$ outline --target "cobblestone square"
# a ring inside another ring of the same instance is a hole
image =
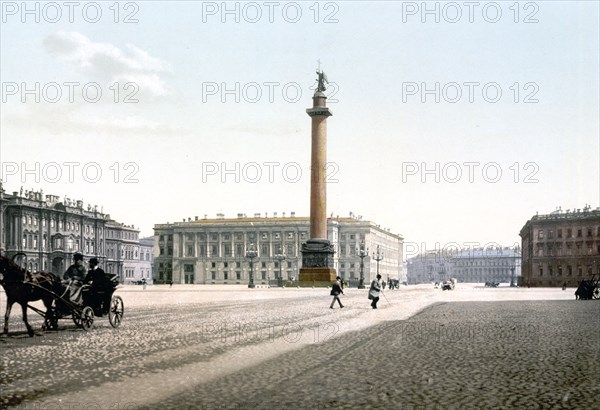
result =
[[[123,326],[113,330],[105,319],[98,318],[89,333],[76,328],[70,320],[61,321],[59,331],[41,331],[41,319],[33,319],[36,337],[28,338],[17,311],[12,311],[9,336],[0,337],[2,409],[70,409],[291,408],[596,408],[599,395],[600,305],[594,301],[574,301],[573,289],[488,289],[470,284],[460,284],[455,291],[445,292],[422,284],[385,292],[378,310],[370,309],[365,290],[347,289],[343,298],[345,309],[328,309],[330,297],[325,289],[246,289],[242,287],[185,286],[122,287],[118,292],[126,303]]]

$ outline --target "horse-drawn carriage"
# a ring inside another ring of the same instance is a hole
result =
[[[575,293],[576,300],[579,299],[579,300],[600,299],[600,274],[596,275],[592,275],[591,279],[587,280],[582,280],[579,285]]]
[[[124,305],[121,297],[113,294],[117,286],[116,282],[111,288],[98,289],[88,284],[82,285],[83,304],[73,303],[69,298],[69,288],[54,274],[47,272],[30,272],[22,268],[12,260],[20,254],[16,254],[12,259],[0,255],[0,283],[5,290],[7,299],[4,328],[4,333],[8,333],[8,320],[13,303],[21,304],[23,315],[23,319],[29,335],[33,336],[34,332],[27,320],[27,308],[32,310],[44,318],[44,329],[57,329],[59,319],[71,318],[78,327],[88,330],[93,326],[94,318],[108,316],[110,325],[115,328],[119,326],[122,320],[124,311]],[[45,311],[29,304],[30,302],[42,300],[46,310]]]
[[[65,288],[65,292],[56,298],[55,303],[50,312],[45,313],[31,306],[28,306],[46,319],[43,327],[55,330],[58,328],[58,319],[71,318],[75,324],[85,330],[89,330],[92,326],[94,321],[94,317],[101,317],[108,316],[110,325],[114,328],[118,327],[122,320],[124,309],[122,298],[116,295],[112,295],[117,286],[115,284],[112,290],[99,290],[86,283],[82,287],[83,303],[80,305],[72,303],[67,296],[67,288]]]
[[[456,285],[457,281],[455,278],[451,278],[447,280],[446,279],[443,283],[442,281],[441,288],[443,290],[454,290]]]

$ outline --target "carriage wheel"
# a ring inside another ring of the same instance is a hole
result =
[[[72,314],[72,319],[74,323],[77,327],[82,327],[82,325],[81,318],[79,313],[74,311]]]
[[[85,306],[82,311],[80,317],[81,322],[81,326],[84,330],[88,330],[92,327],[94,319],[94,313],[93,309],[89,306]]]
[[[600,299],[600,287],[596,287],[593,292],[592,295],[592,299],[596,299],[596,300]]]
[[[124,305],[121,296],[113,296],[111,299],[109,312],[108,314],[110,323],[113,328],[117,328],[120,324],[122,320],[124,312]]]

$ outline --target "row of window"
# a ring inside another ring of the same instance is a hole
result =
[[[491,275],[512,274],[512,269],[505,269],[495,268],[489,269],[483,268],[469,268],[467,269],[459,269],[453,272],[458,275],[469,275],[478,274]]]
[[[488,261],[487,260],[483,261],[472,260],[466,261],[459,261],[455,263],[455,266],[510,266],[514,264],[514,259],[510,259],[512,260],[505,260],[499,261],[497,262],[492,260]],[[489,259],[494,259],[493,257]]]
[[[242,267],[242,262],[234,262],[230,264],[229,262],[222,262],[223,266],[221,267],[224,269],[232,268],[241,269]],[[184,264],[184,272],[188,273],[189,272],[194,272],[194,264]],[[257,262],[255,265],[263,269],[267,269],[267,262],[262,261],[264,262],[260,262],[260,266]],[[286,262],[287,269],[291,269],[293,265],[291,261]],[[217,269],[217,262],[211,262],[211,269]],[[162,269],[167,265],[161,262],[159,265],[159,269]],[[274,268],[279,268],[279,262],[274,262]],[[219,270],[222,268],[218,268]]]
[[[234,274],[230,274],[230,272],[222,272],[221,276],[221,272],[211,271],[211,280],[215,281],[218,280],[242,280],[242,271],[235,271]],[[276,276],[273,277],[269,276],[267,271],[260,271],[254,279],[260,280],[264,280],[275,279]],[[292,271],[287,271],[283,273],[286,275],[288,280],[292,280],[293,276]]]
[[[64,222],[61,220],[56,220],[50,217],[50,227],[54,229],[55,225],[59,230],[64,230],[68,231],[79,232],[81,227],[80,223],[68,221]],[[106,230],[108,238],[126,239],[137,240],[138,238],[138,233],[126,231]],[[38,226],[38,218],[35,216],[22,216],[22,223],[24,226],[29,225],[34,227]],[[94,234],[94,226],[85,224],[83,229],[84,233],[92,235]],[[46,218],[42,218],[41,223],[42,227],[46,227],[47,222]],[[98,234],[102,237],[103,233],[101,229]]]
[[[564,273],[567,276],[573,276],[574,272],[576,272],[578,276],[583,276],[584,266],[578,265],[575,271],[573,266],[569,265],[566,265],[566,271],[562,265],[555,266],[549,266],[545,269],[541,265],[538,270],[538,274],[541,278],[546,272],[549,276],[553,276],[555,274],[558,276],[563,276]],[[592,275],[593,269],[593,265],[588,265],[585,268],[587,275]],[[600,273],[600,264],[598,268],[598,273]]]
[[[75,251],[80,251],[79,240],[75,240],[72,238],[55,237],[52,242],[52,250],[63,250],[71,252]],[[38,250],[38,235],[24,234],[22,240],[22,249]],[[94,241],[85,241],[84,247],[85,253],[95,253],[95,245]],[[42,241],[42,249],[48,249],[48,243],[46,235],[44,235]],[[97,251],[101,252],[101,245]]]
[[[80,241],[69,237],[65,238],[61,237],[55,237],[52,242],[52,250],[63,250],[71,252],[75,252],[80,251]],[[38,235],[24,234],[22,240],[22,249],[38,250]],[[138,259],[138,250],[125,249],[121,249],[121,259]],[[95,241],[85,241],[83,250],[88,254],[92,254],[96,253]],[[149,250],[140,254],[140,260],[150,261],[151,256]],[[107,251],[107,256],[110,258],[116,258],[116,251],[110,247]],[[42,249],[48,249],[48,243],[46,235],[44,235],[42,241]],[[98,247],[97,252],[102,253],[102,243]]]
[[[559,244],[555,247],[549,244],[545,250],[543,244],[537,243],[537,257],[550,256],[573,256],[594,255],[594,249],[592,244],[588,244],[585,252],[581,244],[577,244],[574,250],[572,246],[569,242],[564,252],[561,244]],[[597,254],[600,254],[600,244],[597,247]]]
[[[574,238],[572,237],[582,238],[585,231],[587,237],[593,237],[593,227],[588,227],[586,228],[579,228],[575,230],[571,228],[567,228],[565,233],[567,238]],[[538,239],[544,239],[546,234],[547,239],[554,239],[554,230],[550,229],[546,230],[542,229],[538,229]],[[563,228],[556,229],[556,234],[557,238],[563,238]],[[596,236],[600,236],[600,226],[598,226]],[[575,232],[576,236],[573,236]]]
[[[80,224],[76,222],[69,222],[71,221],[64,222],[61,220],[56,221],[55,219],[51,218],[50,221],[50,228],[58,227],[61,231],[64,227],[65,230],[69,231],[80,232]],[[38,218],[35,216],[22,216],[22,225],[38,226]],[[87,234],[94,234],[94,227],[89,225],[84,225],[84,232]],[[42,227],[46,227],[47,221],[45,218],[42,218]]]
[[[268,240],[272,234],[273,239],[280,239],[284,237],[288,240],[294,240],[296,237],[296,232],[292,231],[286,231],[285,233],[281,232],[259,232],[261,233],[251,232],[247,233],[248,239],[253,240],[258,237],[262,240]],[[244,233],[240,232],[234,233],[222,233],[220,234],[223,241],[230,241],[233,237],[236,240],[244,240]],[[206,241],[209,237],[211,241],[219,241],[219,233],[214,232],[208,233],[209,234],[202,232],[197,234],[200,241]],[[344,238],[352,241],[365,239],[365,235],[363,234],[358,235],[354,234],[342,234],[339,239]],[[171,241],[173,240],[173,234],[159,234],[159,240],[162,241],[166,240]],[[194,241],[196,234],[192,233],[186,233],[185,236],[186,240]],[[305,231],[299,232],[301,239],[306,239],[309,233]]]
[[[220,236],[223,241],[229,241],[235,238],[235,240],[242,241],[244,240],[244,233],[238,232],[233,234],[227,233],[221,233]],[[211,241],[219,241],[219,233],[214,232],[212,233],[198,233],[197,236],[202,241],[206,241],[209,237]],[[262,240],[269,240],[270,232],[262,232],[259,234],[255,232],[250,232],[246,234],[249,240],[255,240],[258,236]],[[272,235],[274,239],[280,239],[284,237],[288,240],[294,240],[296,236],[294,231],[287,231],[284,236],[281,232],[274,232]],[[196,237],[196,234],[192,233],[186,233],[185,236],[186,240],[190,241],[194,241]],[[158,237],[160,241],[164,241],[165,237],[171,242],[173,238],[172,234],[166,235],[162,234]],[[308,233],[303,231],[299,233],[301,238],[306,238]]]
[[[232,247],[231,244],[222,244],[220,248],[222,253],[219,253],[219,245],[210,245],[210,248],[205,245],[198,245],[198,255],[196,255],[195,248],[192,244],[187,246],[185,256],[190,257],[205,257],[209,256],[208,251],[210,251],[210,256],[217,257],[245,257],[247,249],[244,245],[240,243]],[[270,257],[279,254],[281,247],[271,250],[271,246],[268,244],[262,244],[258,250],[258,256],[265,257]],[[297,248],[296,244],[286,244],[284,251],[286,257],[297,257]],[[173,247],[171,246],[166,247],[162,246],[160,248],[160,255],[164,255],[173,256]]]
[[[135,240],[139,239],[138,238],[138,233],[134,232],[126,231],[108,230],[108,228],[106,232],[107,238]]]

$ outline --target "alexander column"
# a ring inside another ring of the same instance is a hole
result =
[[[333,266],[334,249],[327,236],[326,183],[327,120],[332,114],[326,106],[326,96],[322,93],[326,89],[325,85],[327,78],[322,71],[317,71],[318,79],[318,86],[313,97],[313,107],[305,110],[312,120],[311,165],[310,229],[310,239],[302,245],[302,267],[299,274],[299,282],[335,282],[336,272]]]

